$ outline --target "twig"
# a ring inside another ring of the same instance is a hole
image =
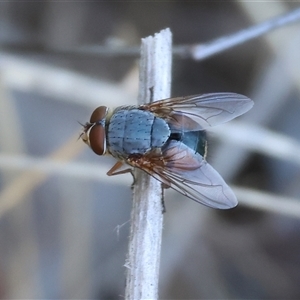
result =
[[[271,19],[261,23],[240,31],[231,35],[225,36],[212,41],[208,43],[204,44],[195,45],[191,50],[191,55],[195,60],[199,60],[204,59],[220,52],[241,44],[254,38],[256,38],[277,28],[282,27],[286,25],[291,24],[297,21],[300,21],[300,9],[296,9],[286,14]]]
[[[20,171],[29,170],[32,172],[39,172],[39,177],[54,174],[85,179],[94,180],[104,183],[113,180],[104,173],[99,172],[99,167],[91,163],[67,162],[67,160],[58,161],[47,158],[38,159],[34,157],[28,157],[24,156],[0,154],[0,169],[5,170],[16,170]],[[280,196],[262,191],[236,186],[235,185],[234,190],[239,199],[240,205],[257,209],[267,212],[271,212],[292,217],[300,218],[300,203],[299,199],[289,197],[282,195]],[[24,195],[26,191],[22,190],[22,198],[18,198],[19,192],[11,197],[7,198],[7,187],[0,192],[0,218],[11,209],[13,209],[20,201],[24,200]],[[125,176],[120,176],[117,183],[124,186],[128,186],[129,182],[129,177]],[[14,186],[14,190],[16,190],[16,186]],[[18,191],[20,188],[18,185]],[[26,173],[28,178],[28,173]],[[30,179],[32,175],[31,172]]]
[[[232,187],[235,193],[239,200],[240,204],[244,205],[248,207],[256,209],[270,213],[272,212],[277,214],[284,215],[291,217],[300,218],[300,210],[299,199],[283,196],[278,196],[278,195],[260,191],[248,188],[238,187]]]
[[[278,133],[257,125],[249,124],[237,121],[236,121],[221,125],[223,128],[215,127],[210,130],[214,133],[214,136],[225,142],[236,145],[253,152],[259,153],[285,161],[289,161],[295,164],[300,164],[300,143],[295,139],[282,134]],[[249,137],[255,137],[250,139]]]
[[[179,57],[188,58],[192,58],[196,60],[201,60],[253,39],[261,36],[278,28],[300,21],[300,9],[295,9],[295,10],[253,26],[242,30],[236,33],[218,38],[210,42],[192,45],[178,45],[173,47],[173,54]],[[134,46],[126,47],[119,47],[103,45],[91,45],[78,48],[48,49],[19,44],[5,44],[1,43],[1,48],[12,53],[25,53],[32,54],[34,53],[47,55],[51,54],[52,55],[88,56],[127,57],[137,57],[139,53],[139,48]]]
[[[24,200],[26,195],[42,182],[46,180],[47,176],[46,173],[41,172],[38,168],[35,170],[28,170],[20,174],[4,188],[2,188],[0,195],[0,218],[5,213],[11,209],[17,206],[20,202]],[[48,158],[55,161],[64,161],[69,160],[77,156],[81,151],[84,145],[77,143],[77,139],[78,133],[76,136],[72,136],[64,145],[57,150],[50,154]]]
[[[136,170],[136,183],[134,188],[133,205],[131,216],[131,225],[128,255],[126,265],[128,269],[127,273],[125,299],[157,299],[158,295],[158,286],[160,255],[163,215],[162,217],[162,188],[159,182],[140,170]],[[142,40],[140,72],[139,102],[145,101],[150,99],[150,88],[153,88],[153,96],[154,100],[170,97],[171,71],[171,59],[172,55],[171,40],[171,33],[169,29],[165,29],[159,33]]]
[[[31,60],[26,59],[4,53],[0,51],[0,63],[1,79],[7,88],[25,92],[33,92],[42,95],[50,96],[56,99],[91,107],[93,109],[101,103],[104,105],[113,104],[106,99],[121,99],[126,103],[130,103],[132,95],[119,85],[108,82],[97,80],[65,68],[49,65]]]

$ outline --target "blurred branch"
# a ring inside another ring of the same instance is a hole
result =
[[[23,200],[26,199],[25,196],[34,189],[37,185],[46,180],[47,176],[46,174],[42,172],[37,168],[37,170],[29,170],[24,172],[19,175],[2,189],[0,193],[0,217],[9,210],[13,208]],[[77,143],[78,134],[76,132],[76,137],[72,136],[62,147],[52,153],[48,158],[55,161],[63,161],[70,160],[78,155],[82,151],[83,147],[83,143]]]
[[[158,287],[159,273],[163,216],[162,199],[162,184],[141,170],[135,170],[135,180],[132,211],[128,255],[126,263],[127,271],[125,299],[158,299]],[[153,96],[154,100],[170,97],[171,77],[172,45],[171,31],[168,28],[154,35],[154,37],[150,36],[142,40],[140,68],[140,73],[139,102],[142,103],[150,99],[150,88],[153,88]]]
[[[0,194],[0,218],[8,211],[16,206],[36,185],[41,183],[50,174],[54,174],[84,178],[104,182],[109,179],[104,172],[99,172],[99,167],[92,164],[82,163],[65,163],[78,154],[85,145],[76,141],[77,133],[64,147],[46,158],[38,158],[25,156],[6,154],[0,154],[0,169],[21,171],[25,171],[3,189]],[[273,132],[264,128],[235,121],[221,126],[212,128],[215,136],[227,142],[234,143],[239,146],[249,150],[259,152],[266,155],[300,164],[300,146],[299,142],[284,135]],[[267,212],[274,212],[300,218],[300,204],[299,200],[267,193],[251,189],[236,187],[235,191],[239,199],[240,204],[257,209],[263,210]],[[119,176],[118,183],[129,185],[129,180],[128,176]],[[252,139],[248,137],[256,137]]]
[[[67,160],[63,160],[58,161],[50,158],[44,158],[38,159],[34,157],[30,157],[17,155],[0,154],[0,169],[21,171],[30,170],[23,174],[27,176],[34,173],[39,174],[39,178],[45,178],[46,175],[54,174],[99,181],[103,183],[113,180],[106,175],[105,172],[99,172],[99,167],[91,163],[67,162]],[[284,196],[281,196],[252,189],[235,186],[234,190],[239,200],[239,205],[261,210],[266,212],[270,212],[300,218],[300,200]],[[4,215],[8,210],[16,206],[22,198],[17,197],[16,193],[11,197],[9,199],[9,204],[6,199],[7,193],[7,188],[0,193],[0,217]],[[130,181],[130,176],[118,176],[118,184],[129,186]],[[15,185],[10,188],[10,190],[16,189],[15,191],[21,188]],[[21,189],[22,197],[27,192]],[[175,193],[175,191],[170,190],[170,192]]]
[[[202,60],[223,51],[259,37],[274,30],[294,23],[300,21],[300,8],[279,16],[268,20],[261,23],[239,31],[233,34],[221,37],[206,43],[202,43],[191,45],[179,45],[173,47],[173,54],[178,57],[185,58],[192,58],[196,60]],[[77,48],[51,49],[37,45],[34,47],[31,45],[13,44],[2,44],[0,45],[3,50],[15,53],[20,53],[50,55],[66,55],[78,57],[79,56],[93,56],[97,57],[101,56],[106,57],[138,57],[140,53],[138,46],[93,45],[79,47]]]
[[[233,143],[238,146],[245,149],[283,160],[290,161],[294,163],[300,164],[300,143],[296,140],[285,135],[278,133],[272,131],[262,127],[251,124],[247,124],[242,122],[235,121],[218,126],[211,129],[215,136],[227,143]]]
[[[106,169],[105,158],[101,163],[103,170],[97,164],[77,162],[70,162],[67,158],[63,160],[56,160],[49,157],[38,158],[33,156],[6,154],[0,153],[0,169],[10,171],[17,171],[18,173],[21,171],[27,171],[38,172],[49,175],[55,175],[72,177],[90,180],[103,181],[113,181],[114,178],[108,177],[105,170],[110,168],[109,162]],[[118,183],[130,185],[131,180],[130,176],[119,176]],[[78,143],[78,150],[82,150],[82,143]],[[0,192],[0,207],[2,200]]]
[[[190,55],[196,60],[201,60],[228,49],[241,44],[250,40],[261,36],[275,29],[300,21],[300,9],[296,9],[288,13],[271,19],[261,23],[240,31],[236,33],[219,38],[208,43],[195,45],[190,49]]]
[[[97,107],[100,103],[112,105],[111,101],[118,99],[122,99],[126,103],[132,103],[132,96],[128,93],[124,87],[120,85],[94,79],[64,68],[52,66],[32,60],[19,58],[12,55],[0,52],[0,65],[1,79],[6,87],[15,90],[26,92],[33,92],[54,98],[81,104],[93,108]]]
[[[282,113],[288,111],[289,102],[295,97],[299,97],[300,85],[300,74],[299,69],[300,59],[299,42],[300,44],[299,25],[287,30],[283,30],[279,33],[275,35],[265,36],[264,40],[272,54],[270,59],[263,62],[263,67],[257,72],[252,85],[252,91],[249,96],[256,102],[254,108],[246,114],[240,117],[239,120],[249,121],[250,123],[262,126],[270,124],[278,124],[278,116],[283,116]],[[221,132],[217,135],[223,140],[218,146],[214,147],[214,163],[218,170],[225,178],[232,179],[237,173],[245,162],[249,154],[244,146],[249,144],[250,149],[257,151],[262,151],[267,155],[263,149],[259,150],[262,147],[267,147],[269,146],[260,138],[261,146],[253,139],[254,135],[240,135],[244,141],[246,137],[251,137],[247,141],[239,143],[243,148],[230,146],[230,141],[235,138],[234,134],[228,135],[226,140],[222,138]],[[253,8],[254,12],[258,14],[258,10],[262,10],[260,17],[269,13],[267,3],[252,6],[250,2],[248,5]],[[271,156],[275,152],[279,152],[286,147],[284,142],[282,147],[280,146],[271,150]],[[275,4],[280,6],[287,3],[279,2]],[[279,159],[289,159],[289,157],[284,158],[281,154]],[[224,128],[224,136],[228,133]],[[217,127],[211,129],[222,130]],[[295,95],[290,91],[296,91]],[[249,128],[249,134],[251,134],[251,128]],[[233,123],[224,124],[229,126]],[[290,156],[294,157],[295,153]],[[227,157],[226,161],[223,157]]]
[[[260,191],[248,188],[238,187],[233,187],[234,192],[239,200],[239,203],[247,207],[256,209],[270,213],[275,213],[292,217],[300,218],[300,200],[295,198],[286,197]]]

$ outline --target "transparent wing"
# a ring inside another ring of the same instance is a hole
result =
[[[243,114],[253,107],[254,102],[246,96],[234,93],[212,93],[210,94],[197,95],[182,97],[172,98],[161,100],[147,105],[142,105],[140,109],[146,109],[167,120],[174,129],[186,130],[187,131],[201,130],[219,124],[229,121]]]
[[[210,207],[222,209],[226,209],[234,207],[237,205],[237,199],[233,192],[216,170],[206,162],[200,154],[196,153],[184,144],[178,141],[171,141],[162,154],[164,162],[158,157],[144,157],[138,161],[133,162],[129,162],[132,166],[138,167],[145,171],[161,182],[177,191],[185,196],[190,198],[195,201]]]

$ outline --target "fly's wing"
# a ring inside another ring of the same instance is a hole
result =
[[[189,131],[202,130],[208,127],[214,126],[231,120],[243,114],[253,107],[254,102],[246,96],[234,93],[212,93],[210,94],[196,95],[192,96],[172,98],[162,100],[149,104],[143,105],[139,108],[149,110],[158,116],[167,120],[172,128],[175,129]]]
[[[128,163],[145,171],[161,182],[177,191],[185,196],[190,198],[195,201],[210,207],[222,209],[228,209],[237,206],[237,199],[233,192],[216,170],[206,162],[200,154],[195,152],[184,144],[178,141],[171,141],[166,148],[163,150],[162,157],[151,157],[151,155],[146,156],[138,160],[132,161],[128,161]]]

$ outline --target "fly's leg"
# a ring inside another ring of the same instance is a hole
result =
[[[166,213],[166,207],[164,199],[164,191],[162,187],[161,205],[162,205],[162,214]]]
[[[118,161],[107,173],[108,176],[112,176],[128,173],[134,174],[132,172],[132,168],[123,169],[119,171],[116,170],[120,169],[123,165],[124,163],[122,161]]]
[[[129,160],[131,165],[136,167],[139,166],[139,168],[145,171],[150,175],[151,175],[151,172],[148,165],[148,172],[147,169],[144,164],[144,168],[142,168],[143,164],[143,157],[139,156],[132,155]],[[166,207],[164,199],[164,190],[165,188],[169,188],[170,186],[169,184],[162,182],[161,183],[162,193],[161,200],[162,214],[166,213]],[[136,181],[135,176],[132,177],[134,177],[134,181],[131,187],[133,190],[134,185]],[[154,155],[155,154],[157,150],[153,150]],[[147,162],[146,160],[146,164],[147,166]]]
[[[119,171],[116,171],[121,168],[124,164],[122,161],[118,161],[107,173],[108,176],[112,176],[124,174],[128,173],[132,173],[131,174],[133,178],[133,182],[131,186],[131,188],[132,190],[135,183],[136,180],[134,175],[133,170],[132,168],[123,169]]]
[[[149,104],[150,103],[154,102],[153,101],[153,99],[154,91],[153,93],[154,87],[153,86],[149,88],[150,94]]]

